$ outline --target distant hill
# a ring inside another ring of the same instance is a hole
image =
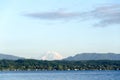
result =
[[[68,57],[62,60],[70,60],[68,61],[75,60],[75,61],[82,60],[120,60],[120,54],[110,53],[80,53],[82,54],[78,54],[72,57],[73,56],[69,57]]]
[[[24,58],[11,55],[3,54],[0,53],[0,60],[6,59],[9,60],[13,60],[24,59]]]

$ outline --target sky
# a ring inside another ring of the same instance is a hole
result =
[[[0,53],[10,54],[13,55],[30,58],[38,58],[44,54],[49,51],[51,51],[59,53],[63,56],[65,57],[74,55],[78,53],[83,53],[87,52],[92,53],[92,52],[103,53],[111,52],[116,53],[120,53],[120,1],[118,0],[0,0]]]

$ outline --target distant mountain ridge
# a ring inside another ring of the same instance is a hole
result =
[[[6,59],[7,60],[13,60],[24,59],[24,58],[16,56],[4,54],[0,53],[0,60]]]
[[[62,59],[61,55],[55,55],[55,58],[53,54],[52,57],[54,60],[62,60],[60,59],[64,60],[73,61],[86,60],[120,60],[120,54],[110,53],[80,53],[82,54],[77,54],[74,56],[72,56]],[[0,53],[0,60],[6,59],[7,60],[13,60],[24,59],[26,58],[11,55],[4,54]],[[42,60],[51,60],[51,54],[48,54],[46,57],[46,55],[42,57]]]
[[[72,57],[73,56],[62,59],[64,60],[70,60],[68,61],[76,60],[74,61],[83,60],[120,60],[120,54],[110,53],[80,53],[82,54],[78,54]]]

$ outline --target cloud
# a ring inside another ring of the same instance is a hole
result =
[[[31,13],[25,15],[27,16],[40,19],[53,20],[67,19],[76,18],[80,16],[81,14],[82,13],[69,12],[60,11],[57,11],[53,12],[46,12],[40,13],[42,12],[38,13],[39,12],[35,13]]]
[[[104,5],[106,6],[99,7],[89,12],[86,12],[86,16],[89,17],[91,17],[91,19],[94,18],[92,19],[97,19],[100,21],[94,25],[97,26],[106,26],[114,24],[120,24],[120,5]]]
[[[111,25],[116,24],[120,24],[120,5],[118,4],[114,5],[116,4],[112,5],[105,5],[100,7],[94,8],[90,11],[86,12],[67,12],[62,10],[60,11],[61,10],[48,12],[43,12],[37,13],[39,12],[33,13],[29,13],[24,15],[26,16],[36,18],[44,20],[65,20],[63,19],[71,20],[75,19],[76,20],[80,19],[81,21],[88,20],[95,20],[99,22],[97,23],[95,22],[94,26],[102,26],[102,27]]]

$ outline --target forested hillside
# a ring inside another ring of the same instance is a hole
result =
[[[13,71],[19,70],[17,71],[22,70],[120,70],[120,60],[116,61],[118,60],[113,61],[115,60],[91,60],[75,61],[49,61],[35,60],[29,59],[25,59],[23,60],[0,60],[0,68],[1,72],[3,70],[15,70]]]

